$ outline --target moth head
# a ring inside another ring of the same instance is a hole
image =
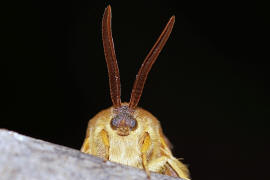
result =
[[[111,9],[110,4],[105,10],[102,20],[102,37],[105,57],[108,71],[110,91],[111,98],[113,105],[114,111],[114,115],[111,121],[111,128],[117,131],[117,134],[121,136],[126,136],[130,134],[130,132],[136,130],[138,123],[133,115],[142,94],[143,88],[149,72],[151,68],[168,39],[173,28],[175,20],[175,16],[172,16],[164,29],[154,45],[146,57],[140,68],[135,80],[131,94],[130,100],[128,104],[121,103],[121,87],[119,70],[116,57],[112,35],[111,26]]]

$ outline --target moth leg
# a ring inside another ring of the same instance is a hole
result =
[[[168,160],[168,157],[164,156],[162,156],[158,158],[151,161],[150,161],[148,165],[149,169],[150,170],[154,172],[163,172],[161,171],[165,168],[164,167]]]
[[[109,142],[109,138],[107,132],[103,129],[100,133],[102,141],[105,146],[105,154],[104,161],[107,162],[105,161],[109,160],[109,146],[110,148]]]
[[[88,153],[89,147],[89,139],[87,138],[85,138],[83,145],[81,148],[81,152]]]
[[[87,133],[82,146],[80,151],[85,153],[89,153],[90,148],[89,145],[90,144],[89,140],[90,132],[89,134],[89,129],[87,129]]]
[[[169,158],[168,161],[168,165],[177,173],[179,177],[189,180],[190,179],[189,174],[188,168],[187,168],[185,164],[184,164],[180,161],[175,158]]]
[[[149,134],[146,132],[143,137],[143,142],[141,150],[142,156],[142,161],[143,167],[147,175],[148,179],[150,179],[150,173],[147,162],[147,154],[146,156],[147,151],[149,148],[151,143]]]
[[[171,164],[166,163],[164,167],[165,167],[164,174],[170,176],[175,177],[179,177],[177,173],[175,171],[170,165]]]
[[[180,177],[189,180],[189,174],[187,169],[185,165],[176,159],[166,156],[162,156],[158,158],[153,160],[148,164],[149,170],[156,172],[175,177]]]

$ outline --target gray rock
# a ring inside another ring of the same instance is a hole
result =
[[[128,180],[138,180],[147,179],[144,171],[139,169],[115,163],[108,161],[104,163],[102,159],[86,154],[80,152],[80,151],[54,144],[24,136],[17,133],[2,129],[0,129],[0,179],[3,180]],[[179,179],[155,173],[151,173],[151,180],[168,180]]]

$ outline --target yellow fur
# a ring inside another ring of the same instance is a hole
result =
[[[176,172],[179,177],[188,179],[189,175],[188,170],[185,165],[178,160],[173,156],[162,132],[159,121],[150,113],[140,108],[137,107],[133,115],[139,126],[127,136],[119,136],[116,131],[111,128],[110,122],[114,115],[112,106],[111,107],[100,112],[89,121],[86,138],[85,139],[81,151],[104,159],[108,158],[108,160],[127,165],[143,169],[143,168],[147,171],[149,170],[160,173],[164,173],[165,165],[168,164]],[[145,156],[146,162],[145,168],[143,164],[143,156]],[[128,103],[122,103],[122,105],[126,105]],[[108,146],[109,150],[106,150]]]

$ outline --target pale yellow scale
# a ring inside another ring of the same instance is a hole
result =
[[[114,117],[113,106],[100,112],[89,121],[86,138],[80,151],[105,159],[115,162],[143,169],[143,152],[142,154],[143,147],[147,146],[145,151],[146,157],[146,169],[155,172],[170,175],[169,171],[175,172],[180,177],[188,179],[189,177],[188,170],[185,165],[175,158],[172,154],[168,145],[166,137],[163,134],[159,121],[149,112],[141,108],[137,107],[134,113],[134,117],[137,121],[139,127],[135,130],[130,132],[129,136],[119,136],[116,131],[111,128],[111,119]],[[148,137],[149,140],[145,142]],[[108,153],[106,150],[108,147]]]

